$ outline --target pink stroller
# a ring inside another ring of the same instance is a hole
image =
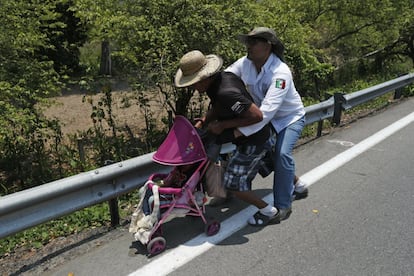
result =
[[[201,180],[205,173],[207,167],[210,162],[205,151],[202,141],[196,130],[186,118],[178,115],[175,119],[172,127],[164,141],[153,156],[153,160],[158,163],[164,165],[173,166],[172,171],[168,174],[156,173],[151,175],[146,183],[140,190],[140,201],[132,217],[129,231],[134,234],[134,238],[147,246],[148,254],[153,255],[161,253],[166,248],[166,241],[162,236],[161,225],[166,222],[176,217],[191,216],[201,217],[205,225],[205,233],[209,236],[215,235],[220,230],[220,223],[215,220],[207,220],[204,214],[205,210],[204,204],[206,199]],[[145,212],[145,203],[150,208],[150,212]]]

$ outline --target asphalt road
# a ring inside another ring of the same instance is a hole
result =
[[[207,208],[208,214],[222,221],[222,228],[216,236],[208,238],[203,234],[203,225],[199,219],[190,218],[176,219],[164,225],[163,229],[167,244],[166,252],[152,258],[145,256],[145,247],[133,241],[131,234],[126,232],[110,241],[95,247],[58,267],[47,271],[44,275],[125,275],[231,275],[414,275],[414,269],[414,152],[414,122],[379,133],[408,115],[412,120],[414,109],[414,99],[409,99],[371,116],[363,118],[345,127],[339,128],[327,135],[299,147],[295,152],[298,174],[309,181],[310,196],[306,199],[294,202],[292,216],[280,224],[259,228],[246,226],[245,220],[256,211],[235,199],[221,207]],[[269,202],[273,176],[264,179],[258,176],[254,182],[254,189]],[[372,143],[374,137],[380,140]]]

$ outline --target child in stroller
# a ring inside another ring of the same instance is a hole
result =
[[[189,179],[191,175],[195,170],[197,164],[187,165],[176,166],[166,175],[162,174],[158,174],[155,178],[155,176],[152,177],[152,181],[159,187],[163,187],[180,188],[185,184],[185,181]],[[142,207],[142,211],[143,211],[145,215],[150,215],[152,212],[154,204],[154,195],[152,189],[146,189]],[[171,201],[172,195],[170,194],[161,194],[159,196],[161,201],[168,202],[166,201]],[[204,195],[202,199],[204,201]]]
[[[205,225],[205,231],[207,235],[214,235],[220,230],[220,223],[215,220],[207,220],[204,215],[205,211],[205,196],[202,183],[201,181],[210,162],[199,134],[189,121],[185,117],[177,115],[173,125],[164,141],[153,156],[153,161],[163,165],[173,166],[173,168],[168,174],[160,173],[155,173],[151,175],[146,183],[140,190],[140,201],[132,217],[129,231],[134,234],[134,238],[147,246],[148,254],[155,255],[160,253],[165,249],[166,241],[162,236],[161,225],[175,217],[180,217],[188,215],[193,216],[200,217],[203,221]]]

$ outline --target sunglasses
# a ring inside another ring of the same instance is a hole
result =
[[[260,42],[267,43],[268,43],[268,40],[264,39],[265,38],[255,37],[247,37],[246,41],[245,42],[246,45],[250,45],[251,46],[256,44]]]

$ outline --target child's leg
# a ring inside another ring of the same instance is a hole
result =
[[[150,197],[151,199],[153,194],[151,189],[147,189],[147,190],[144,197],[143,204],[142,208],[145,215],[147,215],[151,214],[151,210],[152,212],[150,205],[151,207],[152,202],[150,202]]]

